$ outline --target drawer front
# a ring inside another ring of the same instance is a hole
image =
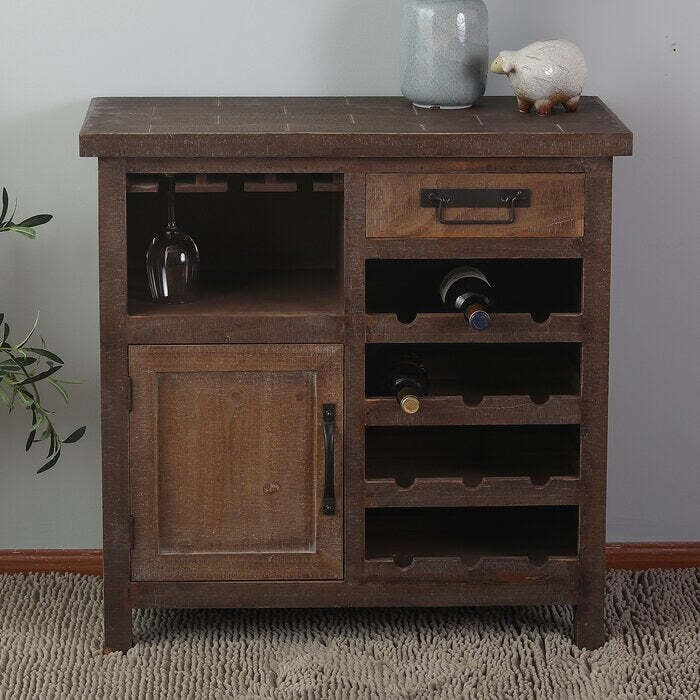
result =
[[[583,237],[585,178],[584,174],[384,174],[367,175],[367,197],[366,234],[368,238],[506,237],[558,238]],[[449,190],[442,195],[451,199],[440,211],[434,198],[432,206],[423,206],[429,194],[424,190]],[[523,192],[512,211],[506,202],[499,206],[503,198],[515,192]],[[461,206],[466,201],[470,206]]]

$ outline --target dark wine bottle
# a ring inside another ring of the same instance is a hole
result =
[[[421,397],[427,394],[429,385],[427,373],[419,358],[414,355],[404,355],[396,362],[387,376],[385,384],[388,392],[396,396],[397,402],[404,413],[415,414],[420,410]]]
[[[491,285],[484,273],[475,267],[463,266],[452,270],[444,278],[441,283],[439,292],[444,304],[452,310],[463,313],[468,324],[473,330],[482,331],[488,329],[491,324],[490,311],[494,305],[495,299]]]

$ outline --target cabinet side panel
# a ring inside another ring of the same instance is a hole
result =
[[[580,603],[577,607],[575,637],[580,647],[595,648],[604,642],[603,622],[605,586],[605,509],[606,487],[609,347],[612,180],[612,160],[595,160],[586,163],[586,229],[584,238],[583,289],[584,340],[581,353],[581,477],[582,495],[580,504],[579,555],[581,564]]]
[[[128,441],[129,437],[127,348],[125,342],[126,300],[127,285],[125,171],[124,162],[120,160],[99,160],[99,236],[100,311],[102,458],[105,648],[126,650],[132,645],[131,612],[128,596],[131,539],[128,468]]]

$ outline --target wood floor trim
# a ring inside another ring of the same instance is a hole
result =
[[[675,568],[695,568],[700,567],[700,541],[692,542],[649,542],[627,543],[607,543],[606,548],[606,563],[608,569],[645,570],[643,569],[658,568],[668,569]]]
[[[643,570],[653,568],[693,568],[700,567],[700,541],[694,542],[656,542],[610,543],[606,546],[606,560],[608,569]],[[68,550],[0,550],[0,573],[62,572],[101,576],[103,567],[102,550],[98,549]]]
[[[57,549],[50,550],[0,550],[0,573],[29,573],[36,572],[40,573],[51,572],[72,573],[101,576],[103,571],[102,549],[85,549],[79,550]]]

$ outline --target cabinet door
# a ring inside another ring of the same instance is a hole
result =
[[[130,477],[134,533],[132,580],[281,580],[342,578],[342,503],[343,349],[338,345],[209,345],[205,346],[132,346],[129,353],[132,399],[130,426]],[[323,513],[324,488],[331,469],[335,494],[335,512]],[[324,412],[325,403],[336,407],[333,423]]]

